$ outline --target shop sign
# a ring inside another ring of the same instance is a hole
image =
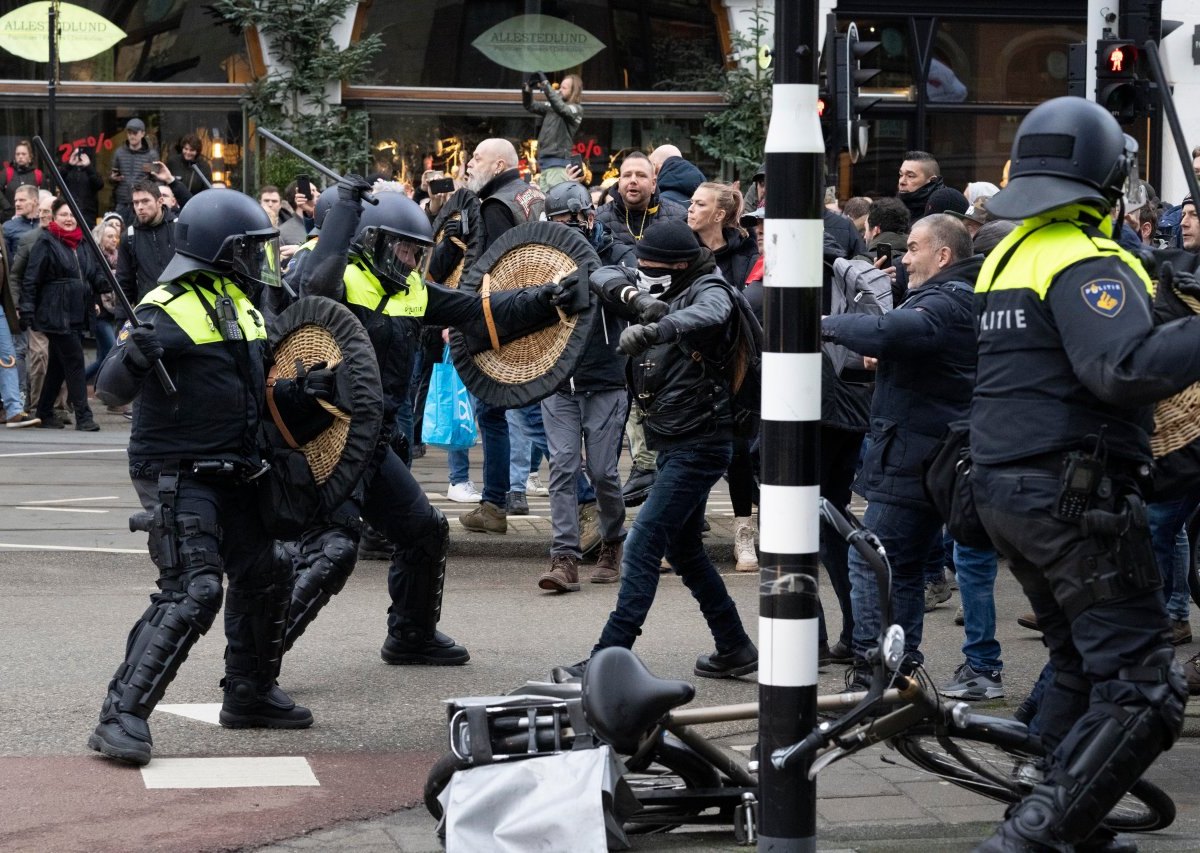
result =
[[[497,64],[503,67],[523,72],[554,72],[579,65],[603,49],[605,45],[585,30],[565,20],[547,15],[532,14],[513,17],[490,28],[473,41],[472,45]]]
[[[126,33],[109,20],[83,7],[69,3],[59,3],[58,25],[60,34],[57,48],[59,61],[66,62],[87,59],[110,48],[126,37]],[[24,60],[43,63],[49,61],[49,2],[32,2],[18,8],[0,18],[0,47]]]

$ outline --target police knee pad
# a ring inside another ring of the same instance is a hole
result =
[[[297,588],[321,590],[333,596],[340,592],[355,567],[357,560],[357,544],[354,537],[341,528],[331,528],[319,538],[310,542],[305,558],[307,565],[303,576],[297,583]]]
[[[444,559],[448,551],[449,543],[449,524],[444,514],[436,507],[431,506],[428,517],[422,521],[419,530],[415,531],[413,537],[403,549],[405,561],[419,563],[438,562]]]
[[[1134,685],[1158,718],[1165,741],[1163,748],[1168,750],[1182,732],[1188,695],[1186,673],[1169,646],[1154,650],[1145,657],[1140,666],[1121,670],[1117,677]]]
[[[206,633],[214,621],[222,603],[223,593],[220,575],[208,572],[202,572],[192,576],[188,582],[185,595],[176,604],[177,611],[184,620],[202,634]]]

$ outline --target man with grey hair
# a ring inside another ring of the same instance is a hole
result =
[[[924,612],[924,563],[941,535],[942,519],[927,498],[922,484],[923,462],[940,441],[950,422],[967,418],[974,383],[976,352],[972,287],[983,260],[973,255],[970,235],[959,221],[944,214],[932,214],[915,223],[908,236],[903,262],[909,277],[909,296],[900,306],[885,315],[843,314],[822,319],[822,336],[863,355],[877,364],[877,380],[871,407],[871,442],[854,488],[869,501],[863,522],[879,536],[891,557],[893,576],[893,619],[905,630],[905,674],[924,661],[920,646]],[[866,689],[871,675],[866,655],[879,633],[881,614],[872,570],[856,551],[851,551],[849,563],[854,621],[854,671],[849,689]]]

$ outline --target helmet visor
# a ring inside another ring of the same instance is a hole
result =
[[[365,230],[362,242],[364,256],[377,274],[399,283],[405,282],[410,272],[419,267],[426,245],[394,231],[373,227]]]
[[[236,237],[232,243],[232,273],[256,284],[275,287],[282,287],[281,258],[279,241],[277,233],[269,236],[243,235]]]

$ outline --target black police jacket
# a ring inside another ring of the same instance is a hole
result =
[[[169,396],[150,370],[138,366],[127,352],[127,331],[123,331],[103,364],[96,383],[98,397],[111,404],[125,404],[141,392],[134,413],[128,453],[131,461],[179,459],[233,461],[257,468],[259,464],[258,440],[260,423],[265,413],[265,359],[267,343],[264,320],[236,285],[209,273],[191,273],[152,292],[134,310],[141,323],[152,323],[164,350],[162,361],[178,392]],[[223,341],[209,311],[217,298],[227,295],[234,301],[245,340]]]
[[[845,314],[827,317],[822,322],[822,336],[880,361],[870,413],[871,443],[854,489],[869,500],[929,509],[923,486],[923,462],[940,441],[949,423],[968,416],[975,376],[976,351],[972,288],[983,258],[974,257],[950,266],[912,291],[904,304],[884,315]]]
[[[732,436],[729,390],[711,365],[725,362],[731,352],[736,326],[731,320],[735,310],[726,281],[719,275],[711,252],[703,248],[700,255],[660,298],[671,306],[668,315],[658,322],[664,341],[627,360],[626,373],[628,384],[645,415],[644,427],[648,446],[657,450],[698,440],[729,440]],[[637,281],[634,272],[621,268],[604,268],[592,277],[593,288],[611,309],[637,323],[637,315],[621,300],[621,291]]]

